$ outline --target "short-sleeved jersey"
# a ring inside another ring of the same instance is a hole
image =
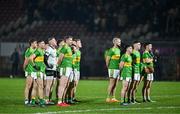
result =
[[[147,51],[146,50],[143,54],[142,59],[143,57],[143,65],[146,67],[153,67],[153,62],[148,63],[144,62],[144,59],[150,58],[148,59],[153,59],[153,56]]]
[[[36,50],[30,47],[25,51],[25,58],[29,58],[34,52]],[[28,62],[27,67],[26,65],[25,71],[30,73],[34,71],[34,69],[32,63],[33,62]]]
[[[61,46],[57,49],[56,56],[59,57],[60,53],[61,50],[63,46]]]
[[[40,68],[40,70],[39,71],[44,73],[45,71],[46,65],[45,67],[44,61],[44,57],[45,51],[43,49],[37,48],[34,53],[36,57],[35,56],[34,62],[36,66]]]
[[[120,52],[121,52],[119,48],[114,48],[114,47],[110,49],[109,50],[107,54],[107,56],[111,57],[110,58],[108,69],[119,69],[120,56]]]
[[[132,77],[132,59],[131,55],[125,54],[123,54],[121,58],[121,61],[124,62],[124,65],[121,71],[121,76],[124,77]]]
[[[79,72],[80,70],[80,66],[81,54],[80,50],[77,50],[73,55],[73,68],[78,70]]]
[[[141,56],[139,51],[135,50],[134,49],[131,55],[132,55],[133,62],[132,63],[133,67],[133,71],[134,73],[138,73],[138,75],[141,71],[141,70],[140,66],[141,68],[140,63]]]
[[[60,51],[60,55],[61,53],[64,54],[63,60],[62,60],[61,64],[60,64],[57,66],[63,68],[68,67],[72,68],[72,61],[73,63],[72,59],[73,61],[72,55],[72,51],[71,47],[66,44],[67,45],[64,45]]]

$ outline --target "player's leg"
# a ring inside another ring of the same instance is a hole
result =
[[[76,83],[74,81],[70,81],[68,91],[68,103],[70,104],[74,104],[76,102],[73,101],[73,97],[75,85],[74,83]]]
[[[65,76],[69,77],[68,78],[68,80],[64,91],[63,98],[63,99],[65,102],[66,104],[66,100],[67,102],[70,96],[70,94],[72,87],[70,87],[70,79],[72,82],[74,77],[73,73],[72,68],[66,68]],[[69,88],[69,92],[68,94],[68,90]],[[66,96],[67,96],[67,97],[66,98]]]
[[[37,94],[37,84],[36,79],[33,79],[33,85],[31,99],[31,105],[34,106],[35,106],[35,102]]]
[[[118,84],[119,78],[115,78],[115,80],[114,84],[112,88],[112,97],[111,102],[121,102],[115,98],[116,90]]]
[[[72,72],[69,77],[69,83],[67,84],[67,88],[65,96],[65,102],[71,104],[73,104],[72,101],[71,93],[73,89],[74,79],[74,73]]]
[[[42,72],[38,72],[38,75],[36,80],[37,84],[38,92],[39,97],[38,95],[40,102],[40,106],[43,107],[45,106],[44,95],[44,85],[43,80],[44,74]]]
[[[49,97],[51,103],[52,101],[52,95],[54,88],[55,85],[58,77],[57,74],[57,72],[55,71],[53,71],[53,79],[52,83],[50,87],[50,94]],[[54,105],[54,102],[53,103]]]
[[[75,69],[74,75],[75,73],[74,82],[74,88],[72,92],[73,92],[72,95],[73,101],[75,102],[79,102],[81,101],[77,100],[75,96],[76,96],[76,92],[77,88],[80,78],[80,71],[79,71]]]
[[[64,98],[63,100],[65,93],[66,95],[66,90],[65,90],[67,86],[69,80],[69,76],[68,78],[67,73],[69,71],[65,71],[68,69],[66,68],[61,68],[60,71],[60,76],[58,90],[58,102],[57,106],[70,106],[68,105],[65,103],[64,102]]]
[[[58,95],[58,106],[64,106],[63,103],[64,105],[63,100],[63,96],[65,92],[65,89],[67,85],[68,81],[68,77],[64,76],[61,76],[61,78],[59,80]]]
[[[108,91],[108,95],[106,99],[106,102],[111,102],[112,97],[113,93],[112,95],[113,91],[112,93],[113,90],[113,87],[116,80],[117,79],[115,79],[112,77],[110,77],[109,80]]]
[[[134,86],[133,86],[131,95],[131,99],[133,103],[136,103],[137,99],[136,101],[136,93],[137,89],[140,79],[140,74],[134,74],[134,79],[133,80]]]
[[[52,88],[53,83],[54,79],[53,78],[55,77],[51,76],[47,76],[46,79],[45,93],[45,98],[46,104],[52,104],[50,101],[51,88]]]
[[[129,82],[125,80],[122,80],[122,84],[121,95],[121,103],[119,104],[123,105],[127,105],[125,103],[127,98],[127,94]]]
[[[111,69],[108,70],[109,78],[108,93],[106,100],[106,102],[119,102],[119,101],[115,99],[115,94],[116,86],[118,81],[119,75],[119,70]]]
[[[149,85],[148,83],[146,93],[147,101],[150,102],[155,102],[153,101],[152,101],[150,97],[151,87],[153,79],[153,73],[152,73],[148,75],[147,79],[149,80]]]
[[[130,82],[127,94],[128,102],[129,103],[133,103],[131,102],[132,100],[132,94],[135,83],[134,79],[132,82]]]
[[[135,103],[136,97],[136,93],[138,82],[139,81],[133,81],[134,84],[131,92],[131,102],[134,103]]]
[[[32,89],[33,80],[32,76],[27,73],[25,74],[26,76],[26,81],[24,93],[25,97],[25,104],[29,104],[31,99],[31,95]]]
[[[56,76],[57,74],[56,83],[56,100],[58,103],[58,90],[60,78],[60,75],[58,71],[57,73]]]
[[[53,79],[50,89],[50,93],[49,98],[50,102],[52,102],[52,98],[54,87],[56,82],[56,78],[53,78]],[[54,102],[53,103],[54,105]]]
[[[144,80],[143,89],[142,87],[142,92],[143,102],[146,102],[147,101],[146,94],[147,90],[146,92],[147,88],[147,87],[149,83],[149,82],[145,76]]]
[[[69,93],[68,92],[68,88],[70,89],[72,89],[70,88],[69,87],[70,84],[69,77],[65,87],[63,97],[63,102],[66,103],[67,103],[69,95],[68,97],[69,94],[70,94],[70,90],[69,89]]]
[[[76,93],[79,81],[80,80],[75,80],[74,83],[74,87],[72,93],[72,97],[74,102],[80,102],[80,101],[76,99]]]
[[[148,81],[148,84],[146,90],[146,97],[148,102],[150,102],[151,98],[150,100],[150,89],[152,82],[153,81]]]

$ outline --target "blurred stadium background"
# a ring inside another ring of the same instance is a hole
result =
[[[12,75],[16,75],[16,77],[23,77],[22,65],[24,52],[28,45],[27,42],[32,37],[39,39],[46,39],[51,36],[61,39],[67,35],[71,35],[82,40],[83,43],[81,69],[82,73],[82,78],[86,79],[90,78],[106,78],[107,76],[104,59],[104,51],[112,45],[111,41],[114,36],[119,35],[124,43],[130,43],[135,40],[139,40],[143,42],[148,41],[153,43],[156,58],[155,67],[156,70],[155,75],[155,80],[180,80],[180,53],[179,49],[180,43],[180,14],[179,10],[180,4],[180,0],[0,0],[0,77],[6,77]]]

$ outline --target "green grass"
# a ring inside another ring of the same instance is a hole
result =
[[[123,113],[130,114],[135,113],[139,114],[150,113],[160,113],[162,114],[167,113],[172,114],[170,113],[175,113],[179,114],[180,112],[180,83],[178,82],[155,82],[153,83],[152,92],[152,99],[158,102],[153,103],[144,103],[126,106],[121,106],[117,103],[113,103],[109,104],[105,102],[106,94],[106,90],[108,83],[107,79],[102,81],[96,80],[81,80],[77,91],[77,95],[78,99],[82,101],[81,103],[68,107],[47,106],[46,108],[34,107],[30,107],[24,106],[24,87],[25,79],[7,79],[1,78],[0,81],[0,113],[19,113],[17,114],[26,113],[53,112],[61,113],[80,114],[78,113],[85,114],[117,114]],[[116,96],[119,98],[119,96],[121,88],[121,81],[118,85]],[[140,94],[142,86],[143,85],[141,85],[138,90],[137,97],[140,101],[141,99]]]

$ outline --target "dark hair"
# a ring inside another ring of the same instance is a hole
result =
[[[44,40],[40,39],[42,40],[38,40],[37,43],[44,42]]]
[[[128,44],[122,43],[121,50],[122,55],[123,54],[127,52],[126,51],[128,47],[132,47],[133,46]]]
[[[147,43],[144,43],[144,47],[145,47],[150,44],[153,44],[149,42],[145,42]]]
[[[48,37],[48,41],[49,41],[56,38],[54,37],[50,37],[49,39]]]
[[[29,45],[30,45],[34,42],[38,40],[32,38],[32,39],[29,40]]]
[[[77,41],[81,41],[81,39],[72,39],[77,42]]]
[[[126,51],[128,49],[126,48],[132,47],[132,45],[126,45],[125,48]]]
[[[64,40],[66,40],[70,38],[74,38],[71,36],[66,36],[65,35]]]
[[[132,43],[134,44],[139,43],[141,42],[137,40]]]
[[[66,41],[64,39],[60,39],[57,41],[57,45],[58,44],[63,41]]]

